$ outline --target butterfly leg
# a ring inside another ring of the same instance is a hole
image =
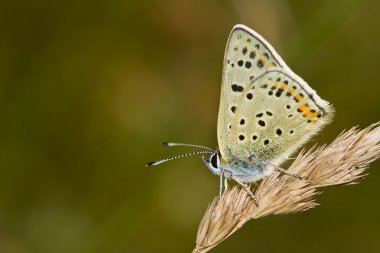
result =
[[[221,196],[223,192],[223,176],[224,172],[223,169],[220,173],[220,187],[219,196]]]
[[[228,181],[226,176],[224,179],[224,187],[226,191],[228,188]]]
[[[282,167],[274,166],[276,170],[277,170],[287,175],[300,179],[302,179],[302,177],[293,173],[291,173],[286,170],[281,168]]]
[[[249,195],[250,195],[254,202],[257,207],[259,207],[259,205],[257,199],[251,191],[249,187],[245,184],[239,181],[240,180],[235,177],[233,177],[234,180],[246,190]]]
[[[297,158],[293,157],[290,157],[286,156],[286,160],[295,160]]]

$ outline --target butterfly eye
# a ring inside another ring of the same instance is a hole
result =
[[[218,158],[216,153],[212,155],[211,160],[211,164],[214,168],[218,168],[218,160],[217,162]]]

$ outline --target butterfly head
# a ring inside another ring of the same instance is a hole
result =
[[[203,157],[203,160],[207,168],[213,173],[219,175],[221,170],[222,164],[222,158],[220,152],[217,150],[210,154],[209,158]]]

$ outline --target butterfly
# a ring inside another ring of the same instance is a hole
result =
[[[197,154],[209,154],[203,161],[209,170],[220,177],[220,194],[223,189],[223,178],[225,189],[227,185],[227,179],[232,179],[249,191],[247,184],[258,181],[270,175],[277,170],[296,177],[280,167],[281,163],[319,131],[322,127],[331,121],[334,109],[328,102],[320,98],[314,90],[301,78],[292,71],[269,43],[261,36],[251,29],[243,25],[235,25],[232,30],[228,39],[224,57],[221,92],[217,128],[218,149],[214,150],[200,145],[177,143],[163,143],[167,147],[180,146],[188,146],[206,149],[204,150],[146,164],[152,166],[171,160]],[[254,196],[250,191],[252,197],[256,201]]]

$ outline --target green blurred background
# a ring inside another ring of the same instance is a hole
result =
[[[0,252],[10,253],[165,252],[190,252],[194,245],[198,225],[208,204],[218,193],[218,179],[206,170],[200,158],[189,158],[152,168],[144,168],[146,162],[178,154],[188,150],[163,148],[158,144],[163,141],[177,141],[216,146],[216,125],[224,47],[232,26],[238,23],[246,24],[267,38],[294,71],[305,79],[324,98],[333,103],[337,111],[334,121],[310,143],[329,143],[338,133],[355,125],[363,127],[380,120],[379,92],[380,24],[380,1],[325,0],[321,1],[242,0],[230,1],[211,0],[93,1],[5,1],[0,6]],[[247,224],[212,252],[380,252],[380,165],[378,161],[370,167],[370,175],[359,185],[325,190],[318,200],[322,206],[302,214],[264,218]]]

